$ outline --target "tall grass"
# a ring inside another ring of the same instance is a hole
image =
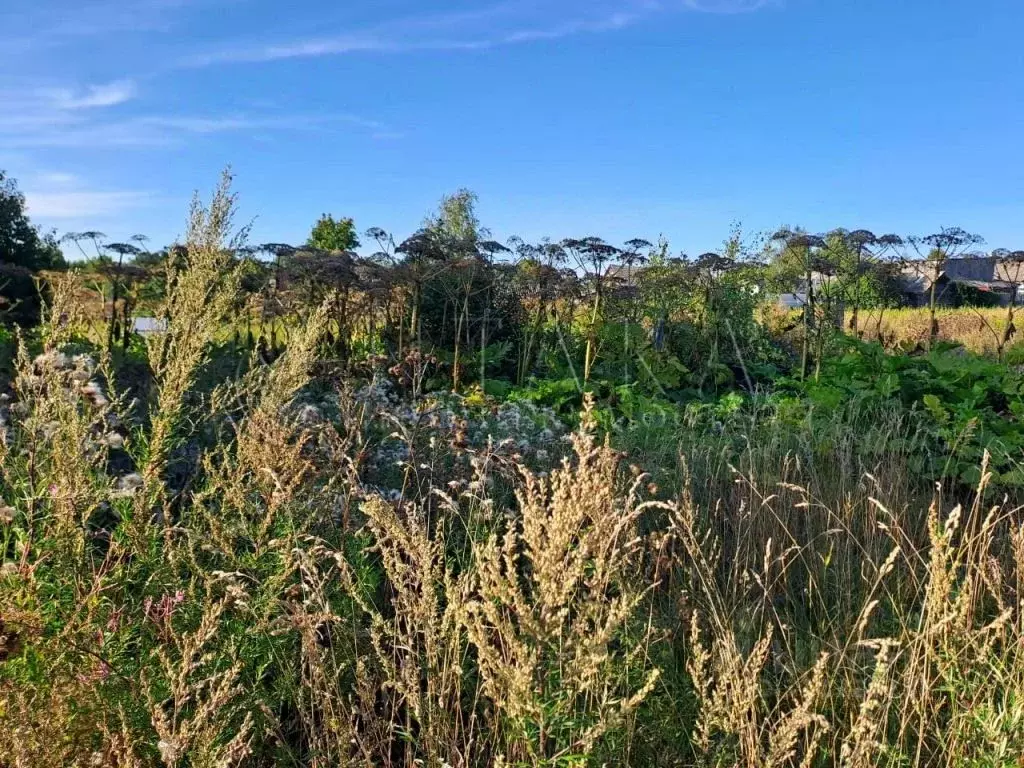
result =
[[[995,355],[1007,325],[1007,309],[994,307],[937,309],[936,316],[939,328],[938,336],[940,340],[962,344],[967,349],[978,354]],[[901,308],[869,311],[862,319],[861,326],[864,338],[870,341],[878,341],[889,347],[925,345],[929,337],[930,317],[927,308]],[[1010,354],[1020,356],[1020,343],[1011,333]]]
[[[224,255],[233,247],[231,194],[225,183],[191,216],[186,263],[170,276],[166,333],[148,348],[154,384],[142,403],[120,396],[109,361],[67,354],[77,292],[72,279],[54,287],[41,355],[22,349],[0,454],[0,765],[229,766],[740,765],[1011,765],[1024,750],[1024,521],[1017,508],[983,504],[985,479],[969,499],[946,499],[914,478],[906,466],[914,432],[896,416],[849,407],[824,420],[793,421],[777,403],[719,423],[694,416],[597,435],[589,408],[559,456],[527,459],[501,442],[467,444],[463,423],[431,425],[431,414],[400,403],[373,406],[342,381],[330,418],[306,402],[326,385],[313,377],[327,324],[325,311],[314,312],[273,365],[212,366],[216,329],[233,307],[238,284]],[[398,462],[400,494],[383,494],[368,456],[385,445]]]

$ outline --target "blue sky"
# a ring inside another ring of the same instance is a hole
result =
[[[209,189],[225,164],[234,167],[243,220],[254,219],[253,241],[300,241],[321,211],[354,217],[360,230],[379,225],[402,236],[415,228],[442,194],[466,186],[480,194],[480,215],[498,238],[600,235],[612,241],[667,235],[676,250],[698,253],[720,245],[735,220],[751,233],[787,224],[815,231],[843,225],[909,234],[955,225],[983,233],[992,247],[1024,248],[1024,4],[1017,0],[341,0],[304,0],[290,5],[268,0],[4,0],[0,5],[0,165],[20,180],[35,222],[62,231],[98,228],[117,240],[138,232],[163,245],[181,234],[191,191]]]

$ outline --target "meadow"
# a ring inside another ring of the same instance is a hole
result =
[[[0,766],[808,766],[1017,766],[1024,751],[1024,471],[1024,379],[1006,350],[953,330],[978,312],[939,313],[939,332],[932,335],[929,310],[887,309],[882,345],[869,334],[884,293],[864,281],[865,248],[843,251],[858,263],[845,290],[863,300],[859,328],[832,326],[828,292],[818,314],[784,315],[763,306],[763,275],[735,236],[720,253],[684,263],[641,241],[617,250],[594,238],[513,247],[521,261],[507,268],[463,207],[446,200],[435,223],[397,248],[380,230],[381,256],[368,260],[298,251],[258,264],[234,224],[235,199],[225,181],[208,203],[195,202],[185,242],[152,272],[130,272],[122,261],[46,274],[38,326],[5,331],[10,380],[0,411]],[[791,277],[840,246],[791,238],[779,248],[780,273]],[[647,266],[637,284],[607,280],[609,262],[642,262]],[[164,324],[156,334],[132,334],[128,319],[142,307]]]

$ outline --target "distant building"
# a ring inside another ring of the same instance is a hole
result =
[[[902,294],[906,305],[920,307],[929,305],[932,286],[934,282],[937,304],[943,306],[958,306],[969,302],[972,293],[987,297],[993,303],[1004,306],[1010,303],[1015,294],[1020,298],[1024,293],[1024,270],[995,257],[948,259],[936,278],[928,262],[910,262],[904,265],[901,271]]]
[[[779,295],[777,301],[778,305],[783,308],[789,310],[801,310],[807,305],[807,294],[802,292],[797,293],[784,293]]]
[[[608,266],[604,274],[603,279],[607,287],[607,295],[617,299],[634,299],[639,295],[640,279],[645,267],[639,264],[613,264]]]
[[[778,307],[787,311],[804,313],[809,301],[807,292],[797,291],[778,295],[776,302]],[[842,328],[845,307],[842,301],[835,298],[827,302],[823,297],[818,296],[816,303],[819,312],[827,307],[831,312],[831,323],[837,328]]]
[[[636,285],[646,266],[641,264],[612,264],[606,269],[604,277],[609,280],[616,281],[626,285]]]
[[[133,320],[133,331],[143,336],[147,336],[165,332],[167,329],[167,320],[150,317],[135,317]]]

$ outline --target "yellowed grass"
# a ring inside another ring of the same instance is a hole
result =
[[[998,339],[1006,327],[1006,308],[967,308],[943,309],[937,311],[940,339],[961,343],[968,349],[979,354],[995,354]],[[887,346],[911,345],[927,343],[929,327],[929,314],[927,308],[905,308],[880,311],[861,312],[860,326],[865,339],[882,342]],[[1011,344],[1019,339],[1018,333]]]

